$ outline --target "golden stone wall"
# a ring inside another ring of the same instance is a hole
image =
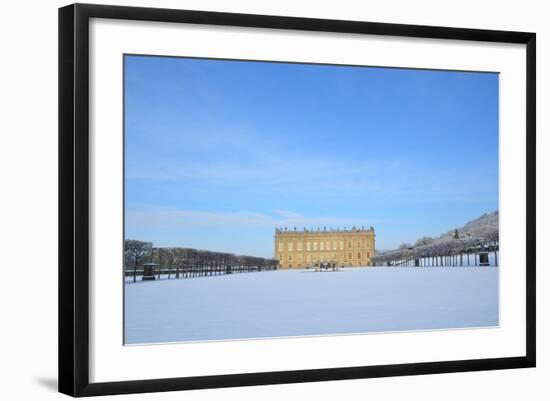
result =
[[[308,230],[301,231],[282,229],[275,229],[275,257],[279,262],[279,268],[297,268],[310,267],[317,263],[334,263],[338,266],[368,266],[372,265],[370,258],[375,255],[375,235],[373,227],[359,229],[355,227],[349,230],[320,230],[316,231]]]

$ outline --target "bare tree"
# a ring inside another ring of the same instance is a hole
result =
[[[133,240],[125,240],[125,260],[133,264],[133,281],[136,282],[137,269],[140,259],[144,259],[145,256],[152,255],[152,243],[148,242]]]

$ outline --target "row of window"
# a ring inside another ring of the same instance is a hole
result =
[[[308,241],[305,243],[307,251],[328,250],[344,250],[344,241],[326,241],[318,242]],[[356,241],[356,249],[367,248],[365,249],[370,249],[370,245],[368,241],[360,241]],[[290,252],[294,251],[294,242],[287,242],[287,250]],[[303,242],[296,242],[296,251],[303,251]],[[279,248],[279,252],[283,252],[285,243],[281,241],[278,246]],[[348,241],[348,249],[352,249],[353,241]]]
[[[337,259],[336,254],[332,253],[333,254],[306,254],[306,262],[328,261]],[[299,262],[303,262],[303,255],[299,253],[295,259]],[[348,255],[348,259],[353,259],[353,253],[349,251]],[[292,255],[288,255],[287,259],[289,262],[294,260],[293,259]],[[363,253],[359,252],[357,254],[357,259],[361,259]],[[282,261],[283,259],[283,254],[279,254],[279,260]],[[367,252],[365,257],[369,258],[371,253]]]

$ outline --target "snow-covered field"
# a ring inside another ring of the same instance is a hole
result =
[[[337,272],[315,272],[311,270],[283,270],[183,279],[125,282],[125,340],[127,344],[291,336],[343,334],[405,330],[420,330],[495,326],[499,324],[498,267],[475,267],[371,268],[347,268]]]

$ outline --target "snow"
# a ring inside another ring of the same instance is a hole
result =
[[[125,288],[125,344],[256,338],[267,337],[344,334],[387,331],[440,329],[497,326],[499,313],[498,267],[369,267],[365,268],[346,268],[337,272],[315,272],[311,270],[283,270],[181,279],[130,282],[127,277]]]

